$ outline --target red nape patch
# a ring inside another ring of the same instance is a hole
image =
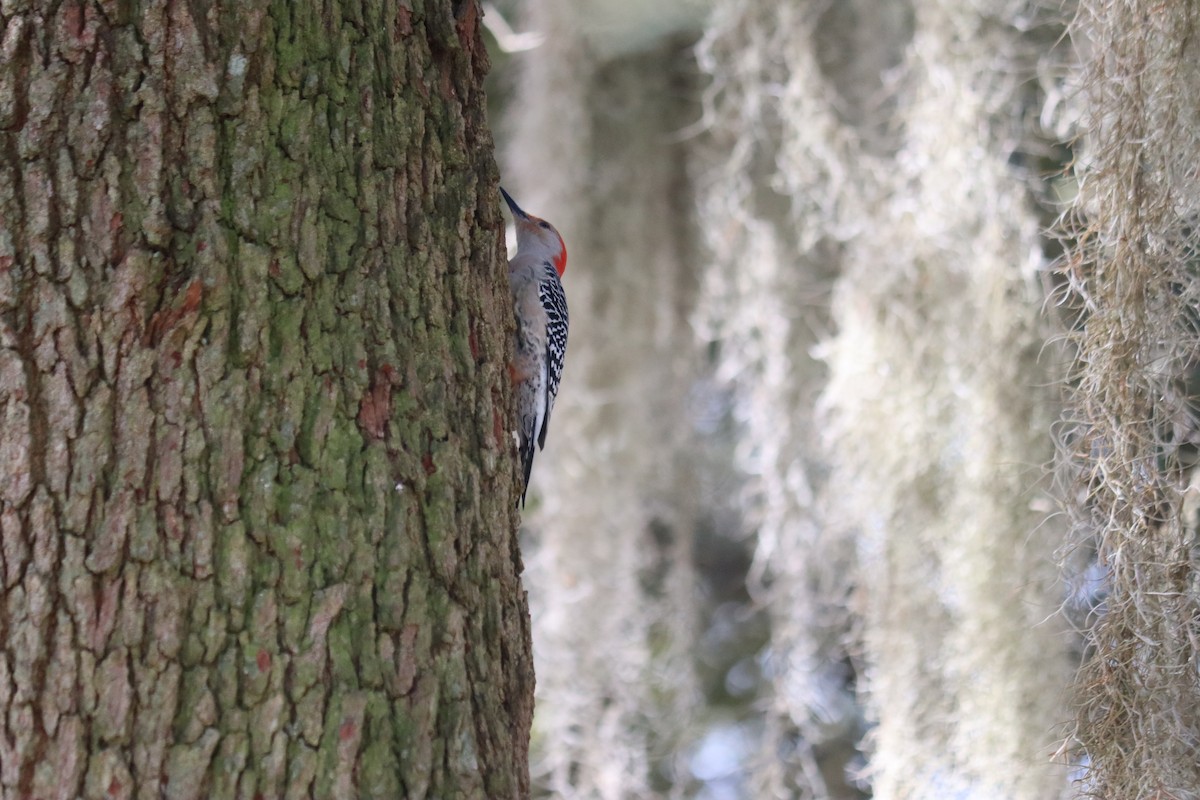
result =
[[[567,260],[567,252],[564,244],[561,249],[559,256],[554,259],[554,264],[556,271],[561,279],[565,271]]]

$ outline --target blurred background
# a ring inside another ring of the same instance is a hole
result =
[[[1059,798],[1102,786],[1091,771],[1112,699],[1085,668],[1115,595],[1154,587],[1145,569],[1113,585],[1118,535],[1139,534],[1126,554],[1164,530],[1168,543],[1143,561],[1184,570],[1181,603],[1164,610],[1180,640],[1166,655],[1131,655],[1127,675],[1150,675],[1158,656],[1192,666],[1171,703],[1194,699],[1194,538],[1183,508],[1190,487],[1196,206],[1195,125],[1196,90],[1195,51],[1181,51],[1196,4],[1153,17],[1127,3],[1129,19],[1100,5],[977,0],[680,0],[671,4],[585,0],[500,0],[484,6],[494,67],[488,91],[503,185],[526,210],[553,221],[567,241],[571,333],[566,368],[546,450],[539,455],[522,537],[539,684],[531,769],[539,798]],[[1136,178],[1173,197],[1131,230],[1125,183]],[[1144,285],[1121,256],[1119,241],[1140,241]],[[1193,134],[1155,150],[1155,135],[1174,126]],[[1172,67],[1146,65],[1154,52],[1182,54]],[[1140,132],[1121,127],[1124,112],[1151,125]],[[1125,50],[1104,38],[1125,27]],[[1149,307],[1161,322],[1137,327]]]

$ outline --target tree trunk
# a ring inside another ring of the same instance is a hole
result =
[[[528,614],[521,586],[504,363],[511,316],[501,252],[495,172],[480,86],[487,67],[475,2],[394,3],[16,2],[0,9],[0,575],[0,795],[4,798],[525,797],[532,680]]]

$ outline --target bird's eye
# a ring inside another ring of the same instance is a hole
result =
[[[539,224],[540,227],[547,230],[551,227],[549,223],[545,221],[540,221]]]

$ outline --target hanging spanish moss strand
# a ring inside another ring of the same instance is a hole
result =
[[[1078,350],[1063,444],[1063,469],[1073,479],[1071,512],[1077,550],[1096,554],[1094,568],[1083,574],[1080,602],[1090,606],[1089,659],[1080,675],[1080,711],[1075,736],[1083,790],[1096,798],[1195,797],[1200,778],[1197,744],[1200,740],[1197,621],[1200,617],[1197,447],[1200,437],[1195,401],[1200,347],[1200,182],[1196,156],[1200,149],[1200,4],[1084,1],[1071,33],[1086,57],[1080,97],[1083,147],[1077,170],[1078,197],[1061,230],[1071,246],[1063,270],[1071,303],[1081,311],[1071,340]]]
[[[1063,692],[1069,678],[1068,641],[1057,618],[1054,558],[1062,533],[1044,520],[1048,505],[1038,481],[1052,454],[1047,433],[1055,412],[1053,364],[1038,363],[1044,340],[1037,270],[1043,267],[1037,217],[1014,156],[1027,134],[1023,116],[1041,100],[1030,94],[1037,62],[1062,31],[1029,6],[926,2],[880,11],[876,4],[718,3],[704,61],[717,86],[711,122],[734,160],[705,212],[713,248],[729,264],[712,279],[713,327],[722,339],[729,374],[753,373],[744,413],[749,458],[759,465],[760,563],[771,590],[775,706],[802,743],[766,786],[777,796],[849,797],[822,760],[840,725],[854,727],[854,701],[863,702],[872,724],[865,777],[877,797],[1057,797],[1067,790],[1066,769],[1051,762],[1066,714]],[[837,611],[849,596],[859,620],[858,682],[839,674],[837,631],[851,626]],[[816,340],[828,371],[815,410],[812,384],[824,376],[809,360]],[[829,318],[820,312],[823,276],[835,275]],[[811,455],[815,429],[824,457]]]

